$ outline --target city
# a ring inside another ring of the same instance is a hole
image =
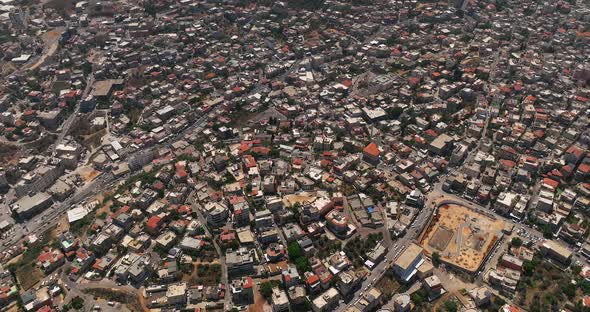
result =
[[[0,0],[0,311],[269,311],[359,312],[430,311],[453,312],[590,311],[590,2],[581,0],[249,0]]]

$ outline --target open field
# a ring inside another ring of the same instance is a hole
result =
[[[291,207],[297,203],[301,204],[310,203],[316,200],[318,198],[313,193],[303,192],[302,193],[296,194],[292,194],[284,196],[283,201],[283,202],[287,207]]]
[[[204,285],[206,286],[217,285],[221,279],[221,265],[217,263],[209,264],[198,263],[195,267],[196,269],[194,270],[189,283],[191,285]]]
[[[393,295],[397,293],[401,286],[393,276],[392,274],[385,274],[375,285],[375,287],[381,291],[387,298],[393,297]]]
[[[31,288],[39,282],[44,276],[40,269],[36,267],[33,263],[27,263],[22,266],[17,268],[16,273],[17,278],[23,290],[27,290]]]
[[[493,247],[497,240],[501,238],[504,225],[504,221],[488,216],[463,206],[451,204],[439,207],[437,215],[432,220],[428,226],[420,242],[422,246],[427,254],[439,253],[442,261],[449,264],[470,272],[475,272],[479,268],[481,264]]]
[[[0,142],[0,162],[5,166],[16,163],[18,159],[18,154],[17,154],[20,149],[18,146],[8,143]]]

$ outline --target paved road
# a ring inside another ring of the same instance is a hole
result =
[[[76,205],[88,197],[95,195],[103,191],[114,182],[121,181],[129,177],[129,174],[117,177],[110,173],[104,173],[89,184],[76,191],[74,195],[63,202],[55,204],[49,209],[43,212],[34,218],[16,225],[16,234],[3,241],[0,247],[0,252],[5,251],[23,241],[24,237],[31,234],[40,235],[48,229],[56,225],[60,217],[68,209]],[[192,125],[177,133],[173,134],[165,141],[156,145],[137,150],[128,155],[126,159],[131,159],[135,156],[147,151],[169,146],[171,142],[178,140],[195,131],[200,131],[205,123],[209,121],[209,116],[213,116],[219,112],[221,105],[217,105],[206,114],[194,121]],[[52,152],[65,136],[76,118],[77,113],[73,113],[63,125],[62,130],[58,139],[52,147]],[[293,62],[291,68],[275,79],[280,79],[292,72],[297,70],[301,60]],[[88,94],[94,81],[94,77],[91,73],[88,78],[84,95]],[[266,85],[259,84],[247,94],[252,95],[266,87]],[[10,200],[6,199],[5,203],[11,203],[13,199]],[[3,206],[4,210],[9,211],[7,206]],[[79,107],[77,107],[76,112],[78,111]]]
[[[363,293],[377,282],[391,266],[400,253],[412,243],[419,235],[426,224],[435,207],[434,205],[426,205],[417,215],[413,224],[409,228],[403,236],[393,241],[393,244],[389,248],[384,260],[375,266],[364,281],[362,282],[360,290],[356,292],[348,304],[341,304],[333,311],[340,312],[353,305],[359,300]]]
[[[543,234],[537,230],[526,225],[517,223],[477,204],[453,194],[448,194],[441,189],[445,179],[440,179],[434,186],[432,191],[425,195],[425,206],[419,213],[414,222],[405,234],[393,243],[393,246],[389,249],[385,260],[378,264],[371,272],[363,282],[360,290],[356,292],[352,300],[347,304],[342,304],[334,310],[340,312],[344,311],[347,307],[352,306],[366,290],[375,284],[391,266],[394,260],[411,242],[417,239],[437,206],[443,203],[454,203],[463,205],[503,220],[508,223],[515,225],[515,230],[519,228],[527,230],[529,237],[535,237],[542,240]],[[580,256],[574,255],[574,260],[587,263],[586,259]],[[500,253],[499,248],[494,250],[492,257],[497,259]],[[483,267],[487,269],[494,263],[490,261]]]
[[[55,153],[56,148],[63,141],[64,137],[68,135],[70,129],[74,122],[77,118],[78,113],[80,109],[80,104],[78,103],[75,108],[74,112],[72,112],[66,121],[62,124],[61,131],[58,136],[51,149],[51,154]],[[92,72],[87,78],[86,82],[86,86],[81,96],[81,100],[85,99],[89,94],[92,89],[92,85],[94,84],[95,78]]]
[[[69,198],[63,202],[54,204],[53,206],[31,219],[17,225],[17,227],[22,226],[23,230],[21,234],[12,236],[5,240],[0,248],[0,253],[23,241],[24,236],[32,234],[39,235],[56,225],[62,215],[69,209],[75,206],[87,198],[98,194],[108,189],[108,186],[116,182],[126,180],[131,174],[131,173],[117,177],[110,172],[102,174],[93,181],[79,189]],[[173,135],[165,142],[153,146],[149,148],[153,150],[159,148],[170,145],[166,142],[173,142],[181,138],[186,134],[200,128],[208,119],[208,115],[215,113],[219,110],[220,106],[216,106],[208,114],[201,117],[190,126],[178,133]],[[140,149],[128,155],[130,158],[143,152],[148,149]]]
[[[212,234],[209,230],[206,220],[201,210],[201,206],[198,202],[195,192],[194,191],[189,195],[188,200],[191,204],[193,208],[193,211],[196,211],[199,221],[203,226],[205,233],[211,240],[219,256],[219,260],[221,267],[222,278],[221,281],[226,287],[226,290],[224,300],[224,310],[226,311],[230,310],[232,306],[231,299],[231,292],[229,289],[229,280],[227,266],[224,252],[223,252]]]
[[[126,293],[135,296],[142,296],[140,290],[128,285],[118,285],[111,280],[107,279],[96,281],[91,281],[83,283],[79,283],[70,279],[67,273],[70,265],[69,263],[62,267],[62,271],[60,276],[67,290],[67,294],[63,301],[66,303],[70,302],[74,298],[78,296],[84,299],[84,307],[83,311],[92,311],[94,306],[97,305],[111,310],[115,310],[115,308],[107,308],[104,304],[104,300],[95,300],[93,296],[82,291],[86,289],[96,288],[109,289]],[[125,305],[125,302],[121,303]]]

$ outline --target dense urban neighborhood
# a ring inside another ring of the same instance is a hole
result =
[[[0,311],[121,311],[388,312],[401,311],[590,312],[590,2],[583,0],[0,0]]]

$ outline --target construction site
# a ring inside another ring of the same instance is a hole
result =
[[[420,244],[424,249],[426,254],[431,255],[436,252],[440,255],[441,261],[445,263],[471,273],[477,271],[498,240],[503,236],[502,231],[505,225],[505,221],[484,214],[464,206],[453,204],[446,204],[440,206],[420,238]]]

